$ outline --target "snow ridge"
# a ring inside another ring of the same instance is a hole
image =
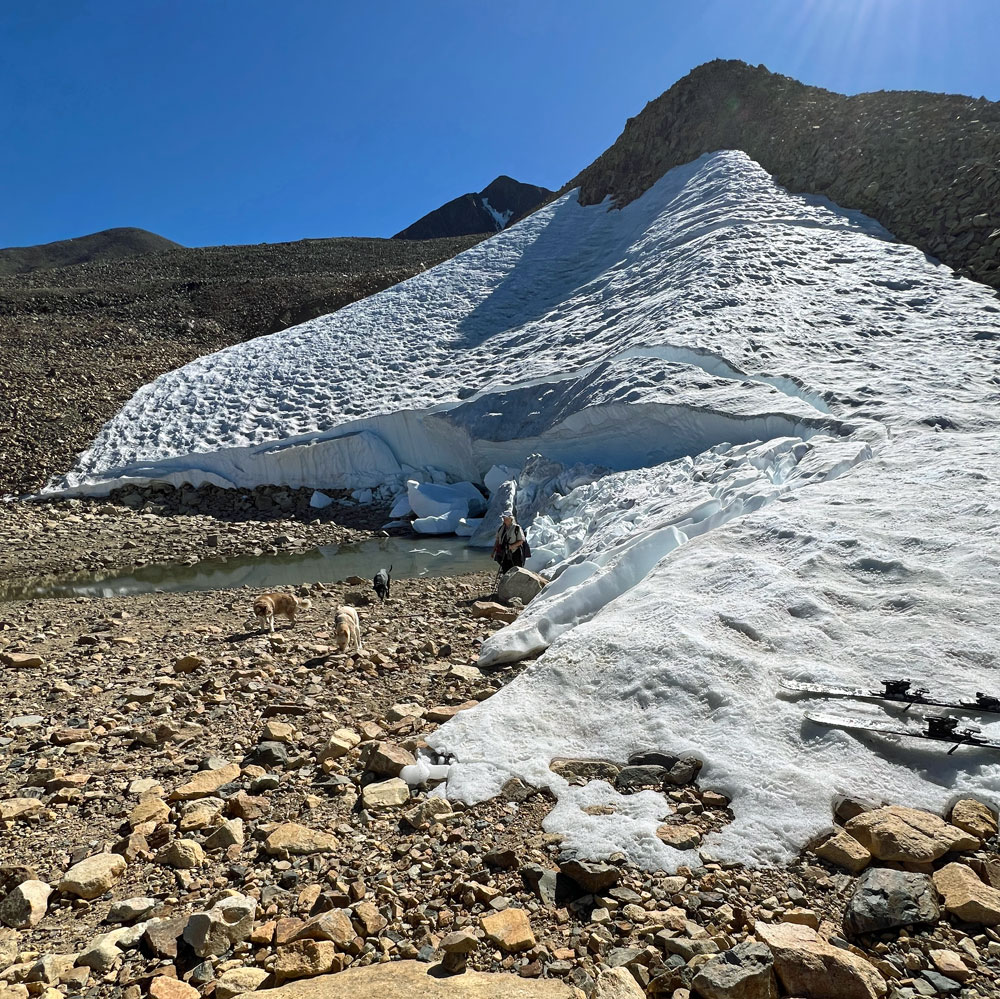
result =
[[[654,831],[671,807],[655,795],[624,796],[600,781],[573,789],[547,767],[553,757],[603,757],[623,762],[640,750],[703,758],[703,783],[730,796],[735,820],[703,845],[718,859],[758,864],[787,859],[829,825],[833,798],[854,793],[941,809],[962,792],[1000,803],[1000,760],[977,749],[947,754],[921,744],[825,729],[803,719],[813,701],[778,697],[783,677],[856,686],[905,675],[944,693],[995,692],[1000,648],[1000,556],[995,555],[1000,513],[1000,388],[993,341],[1000,338],[1000,311],[991,293],[898,242],[870,219],[817,198],[789,195],[742,153],[724,150],[675,169],[621,211],[579,206],[574,191],[451,261],[333,315],[202,358],[140,390],[54,490],[101,493],[126,480],[403,488],[406,479],[480,482],[495,464],[521,469],[518,508],[531,516],[532,547],[553,581],[518,620],[484,645],[483,666],[544,652],[514,683],[437,730],[429,741],[449,762],[447,794],[471,800],[495,794],[512,775],[552,789],[559,800],[545,822],[572,849],[596,857],[623,851],[636,863],[668,869],[697,859],[661,844]],[[590,815],[584,807],[610,804],[610,814]],[[978,719],[995,736],[1000,722]]]

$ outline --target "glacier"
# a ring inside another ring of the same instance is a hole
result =
[[[407,482],[483,483],[495,466],[520,470],[517,509],[551,582],[516,621],[484,643],[483,668],[537,656],[514,682],[436,730],[427,741],[449,765],[445,794],[472,802],[496,794],[513,775],[552,790],[557,800],[544,825],[589,857],[623,852],[636,864],[669,870],[698,858],[660,843],[654,831],[672,807],[657,794],[622,795],[601,781],[574,788],[548,768],[554,756],[614,759],[649,750],[703,759],[701,783],[728,795],[735,819],[702,846],[722,862],[784,862],[831,825],[831,804],[848,793],[938,809],[969,792],[1000,805],[1000,761],[986,751],[825,729],[803,717],[820,700],[779,694],[782,678],[857,685],[905,675],[942,693],[996,692],[1000,607],[997,500],[1000,309],[994,294],[895,239],[872,220],[818,198],[790,194],[740,151],[720,151],[673,169],[630,205],[581,207],[572,191],[500,234],[421,275],[332,315],[204,357],[143,387],[50,492],[103,494],[128,481],[407,489]],[[853,709],[883,718],[890,708],[868,705]],[[1000,736],[1000,723],[981,717],[985,732]]]

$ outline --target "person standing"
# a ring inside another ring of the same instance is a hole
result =
[[[503,512],[500,526],[497,531],[493,553],[493,559],[499,563],[501,573],[505,573],[514,567],[524,566],[525,557],[524,550],[525,535],[523,529],[516,522],[513,511],[508,509]]]

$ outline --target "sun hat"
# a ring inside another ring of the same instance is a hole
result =
[[[513,519],[514,514],[512,510],[508,509],[502,513],[502,519],[509,518]]]

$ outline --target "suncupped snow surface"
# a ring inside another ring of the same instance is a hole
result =
[[[483,648],[483,666],[543,653],[516,682],[437,730],[428,741],[451,761],[446,793],[471,800],[495,794],[511,775],[552,788],[559,800],[545,822],[571,848],[595,857],[622,851],[639,864],[668,869],[692,860],[654,836],[671,805],[658,794],[621,795],[605,783],[572,788],[548,768],[552,757],[603,757],[623,762],[638,750],[697,755],[705,761],[701,782],[731,796],[735,820],[704,844],[718,859],[759,863],[787,859],[829,824],[833,799],[851,793],[940,808],[961,792],[1000,798],[1000,760],[985,751],[826,729],[803,718],[816,699],[780,697],[781,678],[876,686],[881,677],[909,676],[943,693],[998,692],[998,427],[1000,314],[993,294],[895,241],[871,220],[817,199],[788,195],[741,152],[720,152],[673,170],[623,211],[579,207],[573,192],[444,265],[328,317],[203,358],[142,388],[56,489],[100,493],[129,480],[402,488],[429,468],[479,483],[494,464],[522,468],[517,509],[553,582]],[[870,704],[850,710],[884,718],[891,709]],[[1000,722],[972,718],[1000,736]]]

